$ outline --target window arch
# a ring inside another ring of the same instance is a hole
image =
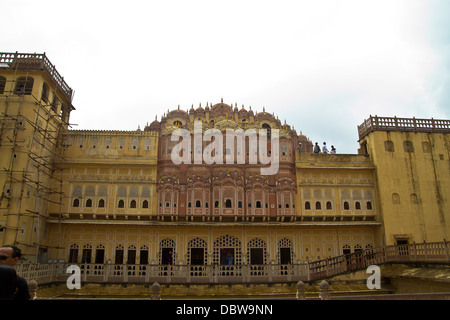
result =
[[[390,152],[394,152],[394,146],[393,142],[388,140],[389,141],[385,141],[384,143],[385,151]]]
[[[187,260],[188,264],[193,265],[206,265],[208,256],[207,251],[207,242],[204,240],[197,237],[193,239],[188,242]]]
[[[85,205],[87,207],[92,207],[92,199],[87,199]]]
[[[17,79],[14,93],[20,95],[31,95],[34,82],[34,79],[31,77],[26,76],[28,77],[20,77]]]
[[[80,204],[79,199],[74,199],[73,202],[72,206],[75,207],[79,207]]]
[[[372,210],[372,203],[369,201],[367,201],[366,206],[367,210]]]
[[[98,264],[103,264],[104,262],[105,247],[101,244],[99,244],[98,246],[97,244],[95,255],[95,263]]]
[[[121,245],[117,245],[115,249],[115,264],[123,264],[124,258],[124,247]]]
[[[247,252],[249,253],[247,257],[248,259],[247,263],[251,265],[263,265],[267,264],[266,243],[263,239],[255,238],[253,239],[247,243]],[[252,269],[251,271],[252,275],[262,275],[262,270],[256,269]]]
[[[344,245],[343,248],[343,253],[344,255],[349,254],[351,253],[351,249],[349,245]]]
[[[147,200],[144,200],[142,204],[142,208],[148,208],[148,204],[149,205]]]
[[[213,254],[213,263],[217,264],[228,265],[226,264],[233,265],[239,265],[242,263],[241,250],[241,241],[237,238],[233,236],[227,234],[218,238],[214,241]]]
[[[225,203],[225,207],[227,208],[231,208],[232,207],[232,203],[231,199],[227,199]]]
[[[404,141],[403,145],[404,147],[404,151],[407,152],[411,153],[414,152],[414,146],[412,142],[410,141]]]
[[[196,200],[196,207],[199,208],[201,207],[201,201],[200,200]]]
[[[344,203],[344,210],[349,210],[349,204],[346,200]]]
[[[267,139],[270,140],[271,138],[271,126],[269,124],[265,123],[262,125],[262,129],[266,129],[267,131]]]
[[[261,201],[256,201],[256,208],[261,208]]]
[[[160,251],[160,264],[165,265],[171,265],[175,263],[175,241],[169,238],[164,238],[166,239],[161,240],[159,245]]]
[[[136,208],[136,200],[131,200],[130,204],[130,208]]]
[[[306,201],[305,204],[305,210],[310,210],[311,208],[310,202],[308,201]]]
[[[400,204],[400,198],[398,193],[393,193],[392,196],[392,200],[393,204]]]
[[[92,253],[92,246],[89,244],[87,244],[83,246],[82,256],[82,260],[81,263],[91,263]]]
[[[282,238],[278,243],[279,257],[279,263],[282,264],[291,264],[293,261],[293,248],[292,241],[286,238]]]
[[[332,204],[329,200],[326,204],[326,209],[328,210],[332,210]]]
[[[359,201],[355,202],[355,208],[356,210],[360,210],[361,209],[361,205]]]
[[[124,208],[124,200],[119,200],[118,204],[118,208]]]
[[[100,199],[98,205],[99,208],[101,208],[105,207],[105,203],[104,199]]]
[[[321,204],[318,200],[315,205],[315,207],[317,210],[321,210]]]
[[[77,263],[78,259],[79,246],[75,244],[74,244],[70,246],[69,253],[69,257],[68,262],[71,263]]]
[[[49,88],[47,84],[47,83],[44,82],[42,87],[41,98],[43,101],[48,103],[49,101]]]
[[[6,86],[6,78],[2,76],[0,76],[0,94],[3,94]]]

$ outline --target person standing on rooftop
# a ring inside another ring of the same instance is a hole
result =
[[[314,153],[319,153],[320,152],[320,148],[317,142],[316,141],[314,148]]]

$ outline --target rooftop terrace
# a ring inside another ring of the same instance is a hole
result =
[[[16,52],[14,53],[0,52],[0,69],[23,70],[32,70],[45,71],[49,77],[53,80],[68,100],[72,102],[73,96],[73,91],[68,85],[56,69],[56,68],[50,61],[47,57],[45,53],[41,54],[33,53],[20,53]]]
[[[358,132],[360,140],[371,132],[376,131],[401,131],[439,133],[450,133],[450,120],[427,119],[409,118],[385,117],[371,116],[362,123],[362,124],[358,126]]]

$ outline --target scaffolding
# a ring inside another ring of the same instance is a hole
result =
[[[63,134],[70,125],[68,121],[72,103],[73,93],[53,66],[44,55],[14,54],[0,53],[0,68],[6,68],[14,71],[12,79],[2,81],[3,92],[0,96],[3,107],[0,116],[0,147],[2,160],[4,165],[0,170],[0,177],[4,182],[0,197],[0,212],[6,219],[5,231],[14,233],[13,244],[35,248],[27,251],[34,251],[37,263],[41,254],[45,254],[47,247],[43,245],[43,233],[40,227],[48,217],[48,208],[50,203],[58,206],[58,217],[52,217],[61,220],[64,195],[63,188],[63,167],[56,164],[62,163],[64,143]],[[17,86],[25,73],[25,84],[31,76],[29,71],[42,71],[55,82],[54,96],[62,96],[70,99],[70,107],[61,103],[61,114],[55,113],[54,104],[44,97],[36,97],[32,92],[18,91]],[[27,236],[21,225],[24,220],[31,221],[31,225],[26,226],[32,229]],[[35,201],[33,206],[27,203],[30,199]],[[20,81],[17,72],[21,73]],[[29,111],[31,105],[33,112]]]

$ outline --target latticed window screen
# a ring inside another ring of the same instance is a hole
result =
[[[208,257],[207,250],[207,242],[204,240],[197,237],[193,239],[188,242],[187,261],[188,264],[191,264],[192,259],[191,254],[191,249],[193,249],[202,248],[204,253],[203,260],[204,258],[204,263],[206,266],[207,262],[207,255]]]
[[[289,256],[291,263],[292,263],[294,256],[292,241],[290,239],[284,238],[278,242],[278,257],[279,263],[283,263],[281,251],[287,249],[289,249],[290,257]]]
[[[226,248],[234,249],[234,264],[238,265],[242,264],[241,251],[241,241],[235,237],[227,234],[227,235],[222,236],[215,240],[214,244],[213,255],[213,263],[216,264],[220,264],[220,250]]]
[[[172,249],[171,257],[172,259],[172,263],[170,264],[175,264],[175,251],[176,253],[175,241],[169,238],[164,238],[166,239],[161,240],[159,247],[159,261],[163,261],[163,253],[165,250],[163,249]]]
[[[251,265],[251,260],[252,250],[250,249],[262,249],[262,260],[263,260],[261,264],[267,264],[267,257],[266,242],[261,239],[257,238],[253,239],[247,243],[247,252],[249,253],[247,256],[247,263]]]

